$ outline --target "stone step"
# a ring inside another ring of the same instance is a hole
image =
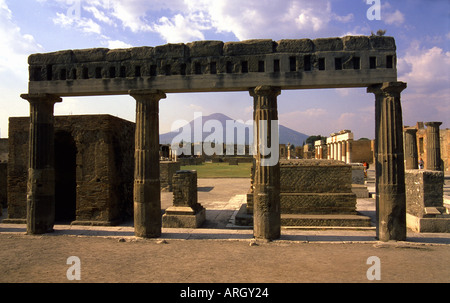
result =
[[[344,215],[338,214],[320,215],[298,214],[281,214],[281,226],[320,226],[329,227],[333,226],[344,227],[371,227],[371,221],[369,217],[360,215]]]

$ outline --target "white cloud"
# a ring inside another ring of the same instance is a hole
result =
[[[419,42],[415,41],[411,45],[404,56],[398,60],[398,68],[399,80],[407,82],[408,87],[402,94],[402,101],[404,114],[405,124],[413,124],[418,121],[429,120],[427,121],[435,120],[444,122],[443,127],[449,127],[450,105],[450,89],[449,85],[450,81],[450,52],[437,47],[425,48],[421,48]]]
[[[19,115],[21,116],[28,115],[28,106],[27,102],[18,96],[22,93],[26,93],[27,89],[28,70],[27,57],[32,53],[39,52],[43,50],[42,46],[35,41],[34,37],[28,34],[24,34],[19,26],[14,22],[12,13],[4,0],[0,0],[0,90],[2,93],[2,98],[0,98],[0,129],[2,137],[7,137],[8,121],[8,117]]]
[[[403,57],[398,59],[399,78],[409,83],[409,87],[417,91],[435,91],[438,89],[447,88],[450,81],[450,51],[444,52],[444,50],[438,47],[433,47],[429,49],[421,49],[419,42],[414,42]]]
[[[405,20],[405,17],[403,13],[402,13],[397,9],[393,12],[392,7],[389,2],[385,2],[381,7],[381,18],[383,22],[389,25],[398,25],[396,26],[403,24]]]
[[[93,6],[88,6],[84,7],[85,10],[93,14],[94,17],[99,21],[105,23],[109,25],[114,25],[114,23],[111,18],[108,17],[105,12],[99,10],[97,7]]]
[[[193,21],[192,16],[185,17],[180,14],[178,14],[171,18],[163,17],[159,19],[159,24],[155,24],[152,29],[157,32],[164,38],[166,42],[170,43],[185,42],[193,40],[204,40],[204,35],[201,31],[209,28]]]
[[[396,12],[390,13],[385,13],[384,17],[383,19],[386,24],[392,25],[392,24],[396,25],[400,25],[404,23],[405,19],[404,15],[398,10],[394,11]]]
[[[107,41],[107,48],[112,49],[117,49],[130,48],[134,46],[132,45],[127,43],[119,40],[111,40]]]
[[[79,29],[83,32],[88,33],[101,34],[101,29],[100,25],[95,22],[91,19],[82,17],[79,18],[75,17],[66,15],[68,14],[60,13],[56,13],[57,16],[53,19],[53,22],[57,25],[59,25],[65,28],[75,27],[75,28]]]

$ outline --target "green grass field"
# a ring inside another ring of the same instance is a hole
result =
[[[230,165],[227,163],[203,163],[202,165],[182,166],[181,167],[182,170],[197,170],[197,178],[250,178],[251,168],[252,163],[239,163],[239,165]]]

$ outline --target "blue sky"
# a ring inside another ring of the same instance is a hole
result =
[[[29,115],[29,105],[18,96],[27,92],[28,67],[26,58],[32,53],[96,47],[120,48],[136,46],[154,46],[170,43],[210,40],[235,41],[260,38],[270,39],[336,37],[348,35],[367,35],[380,29],[388,30],[386,35],[395,37],[397,46],[399,80],[407,82],[409,86],[402,95],[404,125],[413,125],[418,121],[443,121],[443,128],[450,128],[450,0],[444,0],[380,0],[380,20],[369,20],[366,13],[376,1],[356,0],[280,0],[183,0],[0,0],[0,137],[7,137],[8,117]],[[357,138],[363,137],[374,138],[374,96],[363,89],[343,89],[283,91],[278,99],[280,124],[310,135],[326,135],[344,129],[351,129]],[[195,112],[201,112],[205,115],[221,112],[235,119],[250,120],[252,116],[252,100],[248,93],[210,93],[170,94],[160,104],[160,132],[168,132],[175,120],[192,120]],[[65,98],[61,104],[55,105],[55,115],[77,114],[111,114],[131,121],[135,120],[135,101],[129,96],[110,96],[102,97]]]

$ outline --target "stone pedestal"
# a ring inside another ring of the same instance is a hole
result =
[[[129,91],[130,95],[136,99],[136,120],[135,143],[135,170],[134,193],[134,219],[135,235],[138,237],[144,237],[149,238],[161,236],[161,210],[160,187],[159,150],[159,101],[167,96],[163,92],[154,90],[145,90],[143,91]]]
[[[443,195],[444,173],[441,171],[415,170],[405,170],[407,214],[407,226],[413,230],[419,232],[450,232],[450,216],[443,204]]]
[[[328,226],[351,227],[370,227],[370,218],[368,217],[359,215],[356,211],[356,196],[352,191],[352,167],[340,161],[334,160],[293,160],[287,161],[283,160],[280,164],[281,178],[280,194],[281,212],[281,221],[283,226]]]
[[[197,172],[193,171],[181,170],[182,171],[177,171],[173,177],[173,206],[167,208],[163,217],[163,227],[168,228],[197,228],[202,225],[206,218],[206,212],[202,205],[198,203],[197,184]]]
[[[376,129],[375,140],[376,182],[377,200],[377,217],[378,221],[377,230],[377,237],[382,241],[396,240],[400,241],[406,239],[406,211],[404,166],[403,141],[403,130],[402,113],[400,97],[401,93],[406,87],[406,83],[400,82],[387,82],[382,84],[376,85],[369,87],[367,91],[375,94],[375,131]]]
[[[253,212],[254,237],[258,239],[272,240],[280,238],[281,232],[281,223],[280,198],[279,194],[280,188],[279,145],[279,134],[271,132],[275,122],[278,124],[277,97],[281,92],[279,88],[267,86],[260,86],[250,91],[250,95],[254,98],[254,143],[256,148],[255,159],[254,185],[253,201],[254,199]],[[278,133],[278,125],[274,128]],[[266,131],[262,128],[265,123]]]
[[[160,173],[161,191],[164,192],[172,192],[173,190],[173,176],[176,172],[176,171],[180,170],[181,165],[180,162],[165,161],[161,161],[160,164]]]
[[[427,126],[427,142],[426,146],[427,152],[427,158],[426,165],[425,169],[429,170],[438,171],[442,170],[441,165],[440,137],[439,127],[443,122],[428,122],[424,124]]]
[[[55,160],[54,149],[54,104],[63,100],[57,96],[46,94],[26,94],[20,96],[24,99],[28,100],[30,104],[29,152],[27,194],[27,234],[41,234],[53,231],[53,227],[55,218],[55,175],[54,164]]]

